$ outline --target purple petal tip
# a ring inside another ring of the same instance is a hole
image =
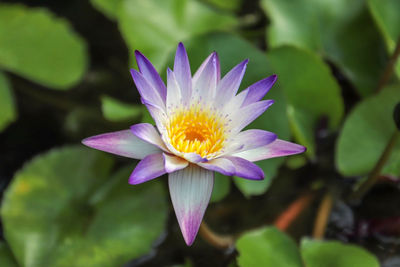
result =
[[[86,146],[91,147],[90,142],[91,144],[91,139],[93,138],[89,137],[84,139],[81,141],[82,144]]]
[[[135,50],[134,53],[135,57],[144,57],[144,56],[139,50]]]
[[[184,45],[181,41],[180,43],[179,41],[178,48],[185,49]]]
[[[130,72],[133,77],[138,74],[140,73],[135,69],[130,69]]]
[[[188,237],[184,236],[185,244],[186,242],[187,246],[192,246],[192,245],[194,242],[196,236],[190,237]]]

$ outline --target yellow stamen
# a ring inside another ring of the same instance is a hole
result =
[[[176,112],[172,117],[166,127],[169,141],[174,148],[180,152],[185,153],[196,153],[203,157],[214,155],[220,151],[223,147],[225,142],[224,121],[220,116],[209,110],[204,110],[197,107],[192,107],[189,109]]]

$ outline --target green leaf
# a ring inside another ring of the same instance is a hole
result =
[[[368,0],[368,5],[374,19],[379,29],[385,40],[389,53],[393,53],[397,42],[400,42],[400,18],[399,14],[400,6],[400,1],[396,0]],[[400,61],[398,61],[396,71],[398,76],[400,77]]]
[[[392,115],[395,106],[400,100],[400,85],[395,86],[383,89],[378,95],[367,98],[357,105],[346,119],[341,133],[338,139],[336,151],[336,164],[339,170],[342,174],[347,176],[362,175],[369,173],[378,161],[388,142],[395,131],[395,126]],[[396,158],[393,152],[386,165],[395,164]],[[393,151],[400,149],[400,142],[398,142],[396,147]]]
[[[103,116],[108,120],[111,121],[116,121],[133,120],[141,116],[142,116],[143,110],[142,106],[124,103],[108,96],[102,96],[101,99]]]
[[[239,252],[238,262],[239,266],[244,267],[262,266],[267,267],[302,267],[302,261],[297,247],[294,241],[289,237],[274,227],[267,227],[262,229],[253,231],[246,233],[237,240],[236,247]]]
[[[4,242],[0,241],[0,266],[5,267],[16,267],[18,266],[17,263],[16,263],[11,251],[9,249]]]
[[[284,0],[262,0],[261,4],[271,22],[267,30],[267,40],[270,47],[276,47],[287,44],[291,44],[317,52],[323,57],[333,62],[355,85],[359,93],[364,96],[370,94],[377,86],[381,71],[386,63],[382,59],[382,41],[363,0],[348,1],[344,0],[333,1],[319,0],[302,0],[298,1]]]
[[[15,106],[13,95],[11,89],[11,87],[5,75],[1,72],[0,73],[0,132],[4,129],[12,122],[16,119],[17,115],[17,112]]]
[[[257,162],[255,163],[263,169],[265,175],[265,179],[258,181],[254,180],[250,180],[238,177],[234,177],[234,183],[244,195],[244,196],[249,197],[255,195],[261,195],[266,192],[269,187],[271,183],[273,178],[277,175],[279,166],[283,164],[285,158],[274,158],[266,160]]]
[[[145,123],[149,123],[153,125],[155,125],[154,119],[152,118],[150,113],[144,105],[142,108],[142,111],[143,115],[141,121],[141,122]]]
[[[122,0],[90,0],[91,4],[97,9],[103,13],[108,17],[111,19],[116,19],[118,15],[118,11],[120,6],[122,2]]]
[[[230,186],[231,182],[230,183],[231,178],[223,175],[217,172],[216,171],[214,175],[215,175],[213,191],[212,193],[210,202],[217,202],[223,199],[228,194],[230,190]]]
[[[212,5],[218,8],[231,11],[235,11],[239,10],[242,4],[242,0],[201,0],[204,2]]]
[[[362,248],[354,245],[345,244],[335,241],[325,242],[327,241],[316,241],[307,239],[303,239],[301,243],[301,253],[307,267],[353,267],[357,266],[368,267],[379,267],[379,263],[375,256]]]
[[[37,8],[33,9],[18,5],[0,4],[0,67],[15,73],[40,84],[57,89],[66,89],[76,84],[82,77],[87,67],[87,54],[85,42],[74,32],[71,26],[66,20],[56,17],[49,10]]]
[[[296,138],[299,142],[307,147],[309,155],[313,156],[315,152],[314,135],[314,130],[315,122],[321,117],[326,116],[329,120],[330,127],[334,128],[338,126],[344,113],[344,106],[339,86],[331,73],[329,68],[321,59],[311,52],[291,46],[282,46],[272,50],[268,53],[268,57],[274,70],[275,70],[278,76],[278,82],[282,87],[285,93],[288,103],[287,111],[293,132]]]
[[[396,178],[394,177],[400,178],[400,163],[399,165],[400,159],[400,149],[398,149],[393,151],[392,150],[390,160],[387,162],[382,171],[385,175],[388,175],[394,178]],[[400,142],[399,140],[396,142]],[[400,148],[400,145],[398,145],[399,146]]]
[[[216,11],[201,3],[195,0],[123,0],[119,20],[120,30],[129,47],[132,52],[136,49],[144,53],[159,70],[164,67],[169,54],[176,49],[178,43],[187,40],[192,37],[209,32],[228,29],[232,28],[237,22],[233,16]]]
[[[216,33],[202,36],[198,38],[193,38],[185,43],[188,53],[193,74],[197,68],[201,63],[210,53],[214,51],[218,52],[221,64],[221,73],[224,74],[248,57],[249,61],[242,83],[241,90],[256,82],[273,74],[271,66],[265,54],[248,42],[234,35],[225,33]],[[279,86],[275,85],[266,95],[266,99],[274,99],[275,103],[263,114],[246,128],[262,129],[277,133],[279,138],[286,140],[290,138],[290,132],[289,125],[286,113],[286,101],[283,92]],[[244,179],[234,179],[235,183],[244,195],[249,196],[262,194],[267,190],[272,178],[276,175],[277,170],[284,160],[283,158],[278,158],[256,162],[265,171],[265,180],[261,181],[252,181]]]
[[[162,232],[166,218],[167,208],[165,201],[166,196],[160,183],[152,182],[137,186],[130,186],[127,181],[132,168],[124,169],[110,177],[111,161],[107,154],[80,147],[67,147],[54,150],[37,157],[25,165],[23,169],[17,173],[6,192],[1,211],[6,238],[20,265],[29,266],[120,266],[132,258],[138,257],[148,252],[153,242]]]

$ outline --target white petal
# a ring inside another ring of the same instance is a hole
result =
[[[201,102],[204,103],[209,103],[215,97],[218,80],[219,68],[219,62],[217,54],[213,53],[207,63],[199,74],[197,79],[193,79],[193,88],[192,93],[191,104],[196,104]]]
[[[163,150],[168,152],[168,150],[161,138],[159,133],[157,131],[154,126],[148,123],[140,123],[130,126],[131,130],[134,135],[143,140],[158,147]]]
[[[179,157],[173,156],[174,155],[169,155],[165,153],[163,153],[165,169],[167,173],[171,173],[182,169],[187,167],[189,163],[185,160]]]
[[[169,186],[171,198],[176,215],[184,238],[187,245],[191,245],[196,237],[200,225],[211,196],[214,182],[214,176],[213,172],[191,164],[185,169],[169,174]]]
[[[138,159],[142,159],[148,155],[156,153],[161,152],[161,150],[155,146],[138,138],[129,130],[123,130],[121,131],[106,133],[90,137],[83,140],[82,143],[87,146],[93,148],[114,154],[131,158]]]
[[[169,115],[171,115],[171,111],[173,111],[177,109],[182,105],[181,98],[181,90],[179,85],[173,72],[168,67],[167,72],[167,89],[168,87],[167,94],[167,111]]]
[[[278,157],[296,154],[302,153],[306,151],[305,147],[297,144],[282,140],[276,139],[275,141],[265,146],[232,154],[232,156],[239,157],[253,162],[270,158]]]

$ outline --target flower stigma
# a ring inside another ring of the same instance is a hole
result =
[[[166,127],[169,143],[178,151],[182,153],[196,153],[202,157],[208,159],[213,158],[221,152],[224,146],[226,138],[226,134],[224,128],[224,119],[215,112],[211,110],[205,110],[197,106],[193,106],[189,109],[181,110],[174,113]]]

